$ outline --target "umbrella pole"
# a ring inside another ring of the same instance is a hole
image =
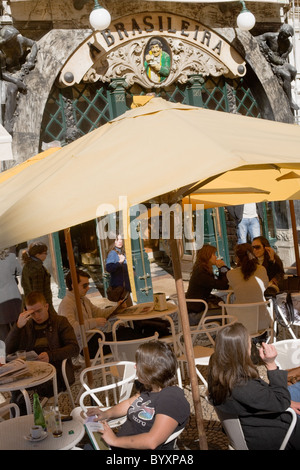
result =
[[[85,366],[88,367],[91,365],[84,324],[84,321],[80,299],[77,277],[76,268],[74,257],[70,232],[70,228],[64,230],[65,239],[70,269],[73,289],[75,297],[76,307],[78,315],[78,319],[80,326],[82,340],[83,346],[83,350],[85,362]],[[88,378],[89,385],[92,386],[92,373],[87,374]]]
[[[293,200],[289,200],[290,211],[291,217],[292,228],[294,244],[295,255],[297,271],[297,275],[300,276],[300,265],[299,250],[299,246],[297,229],[295,211],[294,206],[294,202]]]
[[[208,450],[207,443],[204,427],[198,380],[196,372],[193,349],[193,346],[190,332],[190,328],[183,284],[179,253],[177,242],[174,238],[174,213],[171,212],[171,231],[170,244],[173,267],[180,315],[188,367],[191,384],[192,395],[194,404],[196,421],[197,425],[199,440],[199,446],[201,450]]]

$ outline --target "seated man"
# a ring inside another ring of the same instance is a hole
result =
[[[110,306],[105,303],[107,299],[103,299],[104,303],[103,308],[95,306],[86,296],[89,289],[89,281],[90,275],[83,270],[77,269],[77,277],[79,294],[82,306],[82,310],[84,321],[85,331],[97,328],[104,329],[107,323],[106,319],[112,312],[118,308],[119,303],[110,303]],[[78,319],[76,302],[72,282],[71,273],[69,272],[66,277],[66,283],[68,290],[65,296],[61,302],[58,309],[58,314],[66,317],[74,329],[75,333],[80,349],[82,349],[82,342],[80,326]],[[131,328],[119,327],[117,331],[117,338],[120,340],[126,340],[135,339],[141,337]],[[98,340],[101,334],[94,333],[87,335],[88,347],[91,358],[95,357],[98,349]],[[112,341],[112,333],[106,333],[105,336],[106,340]]]
[[[70,384],[74,383],[75,379],[72,365],[71,358],[78,355],[79,349],[73,329],[67,319],[63,317],[49,313],[47,304],[45,298],[42,293],[33,291],[25,297],[25,302],[26,310],[20,314],[16,323],[11,330],[6,339],[6,351],[8,355],[22,349],[28,351],[34,350],[38,355],[38,360],[44,362],[50,363],[56,367],[57,373],[57,383],[59,392],[65,390],[65,386],[61,371],[62,361],[68,358],[66,372]],[[53,396],[52,381],[36,387],[38,394],[47,398]],[[16,399],[20,392],[13,392],[13,399],[20,407],[22,412],[23,404]]]

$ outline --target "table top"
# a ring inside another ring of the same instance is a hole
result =
[[[68,450],[75,446],[83,437],[85,433],[85,429],[83,424],[79,419],[74,419],[62,423],[63,433],[61,437],[54,438],[50,432],[46,438],[37,442],[33,442],[25,439],[30,433],[30,429],[34,424],[34,418],[32,413],[31,415],[22,416],[4,421],[0,423],[0,432],[1,436],[0,443],[0,450]]]
[[[159,311],[153,309],[154,303],[152,302],[146,302],[148,303],[143,303],[132,306],[125,309],[117,313],[116,314],[115,318],[121,320],[141,320],[154,318],[161,317],[175,313],[179,307],[172,302],[167,302],[167,310]]]
[[[30,375],[27,376],[14,381],[3,384],[0,385],[0,392],[8,391],[12,391],[24,389],[39,385],[48,381],[53,378],[56,373],[56,369],[52,364],[39,361],[27,361],[28,371]]]

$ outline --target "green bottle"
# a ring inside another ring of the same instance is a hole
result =
[[[33,397],[33,409],[34,419],[34,423],[37,427],[39,425],[43,427],[44,431],[46,428],[46,426],[42,408],[40,403],[38,394],[34,392]]]

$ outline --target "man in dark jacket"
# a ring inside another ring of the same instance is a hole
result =
[[[18,350],[35,351],[38,355],[38,360],[44,362],[50,363],[56,367],[58,391],[66,390],[62,375],[62,363],[64,359],[68,359],[67,364],[67,376],[70,384],[74,383],[75,379],[72,365],[71,358],[79,354],[79,347],[72,327],[66,318],[62,316],[50,314],[48,310],[49,307],[43,295],[39,292],[32,292],[25,297],[26,310],[20,314],[16,323],[6,338],[6,351],[8,355]],[[37,387],[37,391],[40,395],[50,397],[54,394],[51,383],[45,383],[46,387],[42,385]]]

